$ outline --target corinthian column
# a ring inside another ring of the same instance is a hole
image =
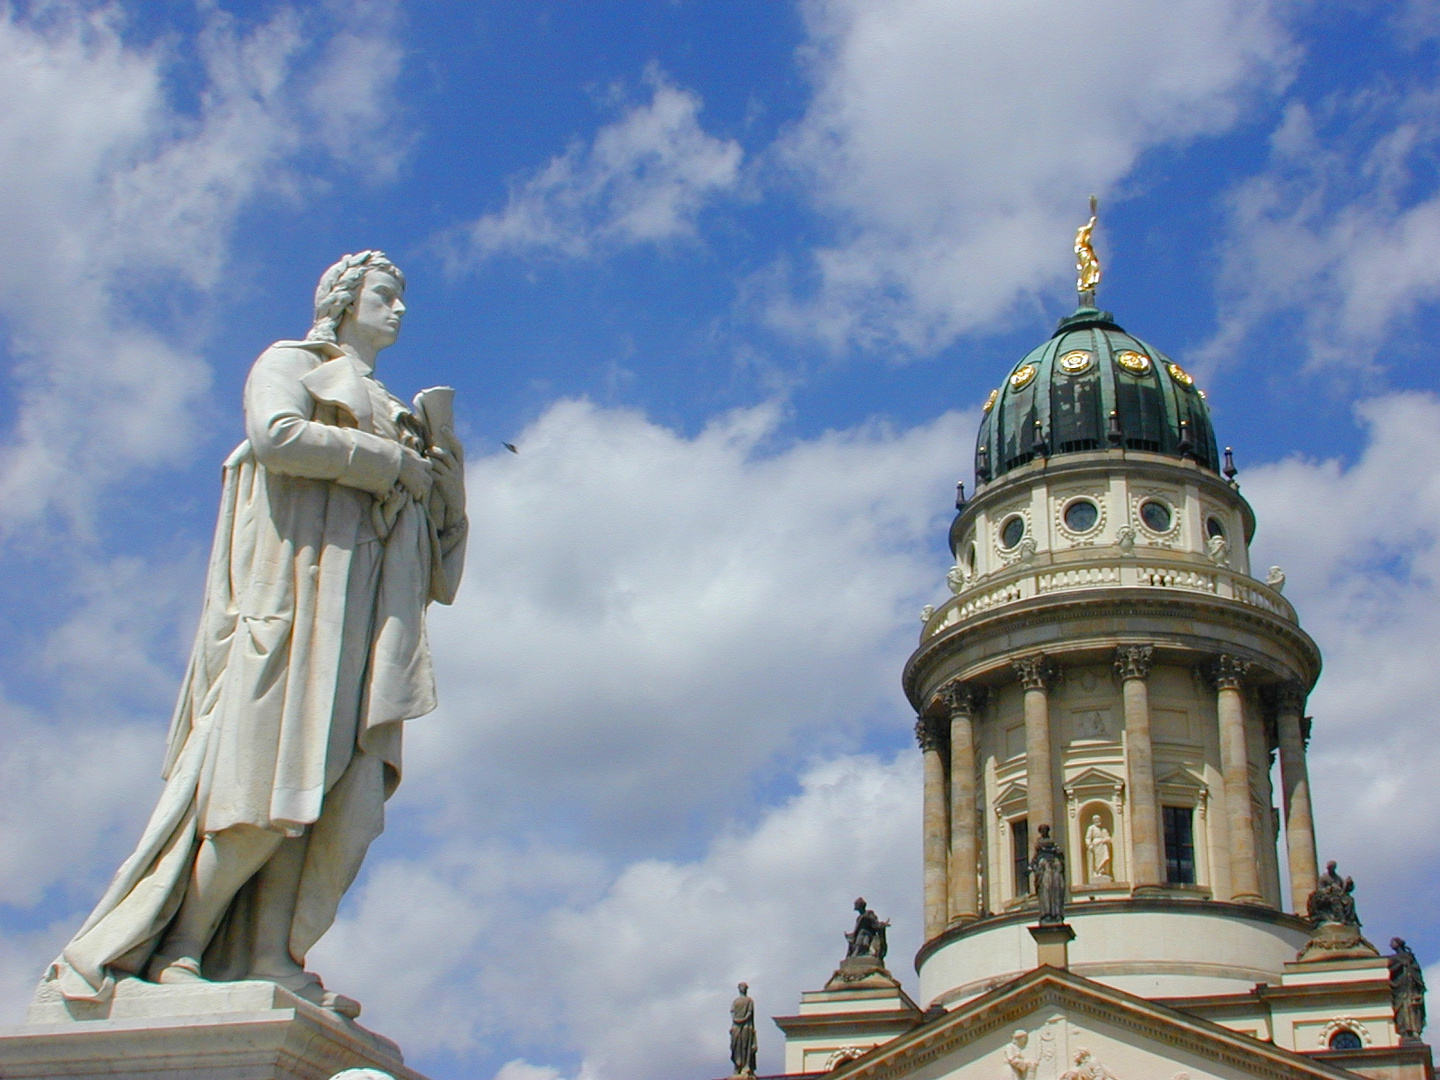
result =
[[[948,919],[947,876],[948,821],[946,811],[946,782],[943,754],[945,720],[940,717],[920,716],[914,729],[923,755],[924,781],[923,825],[924,891],[924,917],[925,939],[930,940],[945,930]]]
[[[1013,661],[1013,669],[1024,690],[1024,711],[1026,736],[1027,814],[1029,833],[1032,840],[1038,836],[1039,826],[1043,824],[1054,826],[1053,780],[1051,770],[1050,723],[1048,704],[1048,691],[1054,680],[1054,669],[1041,652]]]
[[[1148,676],[1152,664],[1153,646],[1137,645],[1117,648],[1115,670],[1122,682],[1127,776],[1130,789],[1130,825],[1134,864],[1131,870],[1131,881],[1136,888],[1162,884],[1162,856],[1154,773],[1148,683]]]
[[[950,776],[950,845],[949,916],[950,921],[972,918],[978,914],[978,893],[977,870],[978,850],[976,826],[977,817],[975,779],[974,718],[985,697],[983,688],[971,684],[956,682],[943,687],[940,696],[949,711]]]
[[[1318,874],[1316,848],[1308,782],[1303,724],[1304,693],[1298,685],[1286,685],[1275,694],[1275,701],[1288,860],[1293,910],[1298,913],[1306,912],[1309,894],[1316,888]]]
[[[1259,887],[1249,775],[1248,749],[1244,725],[1242,686],[1250,664],[1234,656],[1221,654],[1212,672],[1216,688],[1219,737],[1229,843],[1232,900],[1253,903],[1261,902]]]

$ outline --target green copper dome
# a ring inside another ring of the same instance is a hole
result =
[[[1219,457],[1207,406],[1193,379],[1161,351],[1130,335],[1115,323],[1111,313],[1083,306],[1060,323],[1051,339],[1026,355],[991,396],[977,437],[976,476],[979,483],[989,482],[1035,458],[1114,448],[1145,451],[1193,461],[1215,473],[1219,470]]]

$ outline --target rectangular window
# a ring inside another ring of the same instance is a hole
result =
[[[1166,864],[1166,881],[1171,884],[1196,884],[1195,868],[1192,807],[1164,806],[1163,812]]]
[[[1028,831],[1028,821],[1024,817],[1011,822],[1012,846],[1014,865],[1015,897],[1019,898],[1029,894],[1031,890],[1029,869],[1030,865]]]

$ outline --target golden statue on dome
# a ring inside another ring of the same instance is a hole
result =
[[[1098,200],[1093,194],[1090,198],[1090,207],[1091,215],[1089,221],[1077,231],[1074,247],[1078,275],[1077,282],[1077,290],[1080,295],[1082,304],[1093,304],[1095,291],[1101,277],[1101,267],[1091,242],[1093,231],[1097,222]]]

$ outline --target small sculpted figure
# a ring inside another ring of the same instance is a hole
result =
[[[881,920],[875,912],[868,908],[863,897],[857,899],[854,904],[857,916],[854,930],[845,935],[847,943],[847,958],[869,956],[883,962],[888,951],[887,929],[890,924],[888,920]]]
[[[734,1000],[731,1007],[730,1052],[735,1077],[755,1077],[757,1056],[757,1045],[753,999],[748,996],[748,984],[742,982],[738,986],[739,995]]]
[[[1395,1025],[1404,1042],[1419,1042],[1426,1023],[1425,993],[1426,987],[1419,961],[1403,939],[1396,937],[1391,940],[1392,955],[1388,961]]]
[[[1105,1067],[1088,1049],[1080,1048],[1076,1052],[1074,1059],[1074,1067],[1061,1074],[1061,1080],[1116,1080],[1113,1076]]]
[[[303,965],[308,949],[328,930],[371,842],[383,830],[383,804],[401,780],[401,722],[429,713],[437,705],[424,619],[429,602],[451,603],[460,582],[467,532],[461,447],[451,426],[449,389],[425,390],[410,406],[391,395],[375,377],[376,354],[396,340],[404,312],[404,277],[381,251],[347,255],[324,273],[316,293],[313,325],[305,340],[277,341],[256,359],[244,388],[245,439],[225,462],[219,515],[197,638],[171,726],[162,795],[142,838],[93,912],[45,975],[66,999],[104,1001],[126,977],[170,984],[265,979],[350,1017],[360,1010],[354,1001],[329,992]]]
[[[1011,1040],[1004,1049],[1005,1059],[1010,1071],[1009,1080],[1030,1080],[1035,1075],[1039,1062],[1026,1058],[1025,1053],[1028,1042],[1028,1033],[1022,1029],[1017,1029],[1012,1034]]]
[[[1039,828],[1039,833],[1030,867],[1031,876],[1038,899],[1041,924],[1063,924],[1067,887],[1064,854],[1052,838],[1050,825],[1042,824]]]
[[[1335,923],[1359,928],[1361,924],[1357,915],[1353,893],[1355,887],[1352,877],[1341,878],[1338,874],[1336,861],[1328,861],[1325,872],[1320,878],[1315,889],[1307,900],[1307,913],[1313,924]]]
[[[1086,831],[1085,838],[1088,864],[1088,881],[1113,881],[1113,841],[1111,833],[1105,828],[1100,814],[1094,814]]]

